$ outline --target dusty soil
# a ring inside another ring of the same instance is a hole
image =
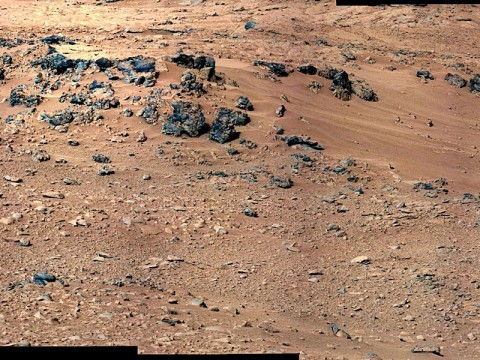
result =
[[[299,352],[301,359],[436,359],[436,353],[412,353],[420,344],[448,359],[476,359],[480,353],[479,136],[480,129],[479,94],[471,91],[474,75],[479,73],[479,7],[445,6],[337,7],[330,1],[117,1],[3,0],[0,5],[0,66],[6,79],[0,81],[0,316],[1,344],[6,346],[83,345],[136,345],[142,353],[224,353]],[[238,96],[247,96],[253,105],[248,125],[234,127],[240,136],[223,144],[210,140],[207,130],[197,136],[169,136],[161,131],[172,115],[171,101],[199,102],[207,124],[212,126],[219,107],[234,109]],[[329,78],[298,72],[299,65],[344,69],[355,86],[360,79],[377,94],[378,101],[366,101],[354,95],[346,102],[334,96]],[[154,59],[156,73],[150,71],[144,84],[127,83],[117,61],[140,55]],[[215,59],[215,78],[208,80],[205,70],[183,68],[172,59],[179,51],[197,58],[203,55]],[[48,57],[48,51],[78,62],[63,72],[33,64]],[[55,126],[46,120],[63,109],[77,110],[83,119]],[[286,144],[283,136],[297,136],[318,142],[324,150]],[[264,67],[252,65],[257,60],[285,64],[289,76],[277,76]],[[195,75],[204,88],[190,91],[180,84],[186,70]],[[454,87],[444,79],[447,73],[458,74],[468,82],[464,88]],[[102,58],[112,59],[111,76],[94,62]],[[20,102],[12,104],[12,90],[25,83]],[[152,119],[139,112],[153,103],[159,112]],[[72,105],[72,95],[84,93],[91,101]],[[44,285],[33,275],[44,272],[56,276]],[[421,68],[430,71],[434,80],[415,76]],[[280,177],[292,187],[278,187],[271,177]],[[100,154],[110,158],[108,163],[95,162],[91,157]],[[41,40],[52,34],[61,39],[49,45]],[[287,108],[282,118],[275,114],[281,104]],[[100,177],[102,167],[112,172]],[[316,80],[316,92],[308,87]]]

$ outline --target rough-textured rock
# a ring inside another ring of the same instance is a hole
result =
[[[470,80],[470,91],[475,94],[479,94],[480,96],[480,74],[475,74]]]
[[[33,150],[32,153],[32,160],[35,162],[42,162],[47,161],[50,159],[50,155],[45,151],[47,150],[40,149],[38,150]]]
[[[210,130],[209,138],[214,141],[218,142],[222,144],[230,141],[235,139],[239,135],[235,130],[235,112],[229,109],[220,108]]]
[[[467,81],[457,74],[447,73],[445,77],[445,80],[451,85],[456,87],[461,88],[465,87],[467,85]]]
[[[171,104],[174,110],[172,114],[168,116],[167,120],[163,123],[162,132],[164,134],[179,137],[183,132],[193,137],[197,137],[200,136],[205,127],[205,118],[201,109],[201,107],[198,103],[181,101],[176,101]]]
[[[252,63],[254,64],[252,65],[266,68],[271,72],[276,75],[280,77],[285,77],[289,75],[289,73],[287,72],[284,64],[277,63],[273,62],[269,62],[257,60]]]
[[[151,103],[150,104],[146,106],[139,111],[138,111],[136,115],[144,118],[148,124],[155,124],[159,117],[157,104]]]
[[[51,35],[41,39],[42,42],[46,44],[52,45],[53,44],[59,44],[65,41],[65,37],[63,36],[55,35]]]
[[[185,71],[182,75],[180,86],[181,91],[190,95],[194,95],[201,96],[201,95],[204,91],[203,87],[203,83],[198,81],[196,75],[190,71]]]
[[[352,89],[353,93],[363,100],[375,102],[378,101],[378,97],[374,90],[367,86],[364,81],[358,80],[352,85]]]
[[[416,76],[420,78],[425,79],[434,80],[434,78],[430,71],[422,69],[423,70],[419,70],[416,72]]]
[[[330,66],[324,66],[318,69],[318,75],[324,78],[331,80],[333,80],[338,73],[342,72],[342,70],[337,69]]]
[[[414,353],[432,353],[437,355],[441,355],[441,350],[439,346],[435,345],[421,344],[423,345],[417,345],[411,350],[413,354]]]
[[[95,112],[93,108],[88,108],[87,110],[83,111],[79,109],[69,107],[53,114],[43,113],[39,114],[39,121],[44,121],[48,123],[53,126],[57,126],[66,125],[71,123],[80,124],[85,124],[93,122],[93,121],[102,119],[102,116],[96,112]]]
[[[237,99],[235,105],[236,107],[244,110],[253,111],[254,109],[253,105],[248,98],[249,97],[241,96],[238,98]]]
[[[284,105],[283,104],[281,105],[277,108],[275,112],[277,117],[283,117],[285,113],[286,109]]]
[[[304,74],[310,75],[314,75],[317,74],[318,71],[316,67],[311,65],[305,65],[298,67],[298,71]]]
[[[307,85],[307,88],[311,90],[313,92],[317,94],[318,94],[323,87],[323,86],[320,82],[316,81],[312,81],[311,83]]]
[[[109,68],[113,67],[114,63],[110,60],[106,58],[100,58],[96,60],[95,59],[95,64],[98,66],[101,71],[104,71]]]
[[[40,272],[33,275],[33,282],[36,284],[40,285],[45,286],[47,282],[53,282],[57,280],[56,276],[49,274],[45,272]]]
[[[133,83],[138,86],[143,84],[144,86],[149,87],[155,85],[155,66],[156,62],[154,58],[150,57],[145,57],[141,55],[136,56],[127,58],[118,62],[117,68],[124,76],[124,81],[127,83]],[[146,86],[147,84],[150,86]]]
[[[40,66],[44,70],[50,70],[56,72],[57,74],[61,74],[65,73],[69,69],[74,69],[81,60],[74,60],[66,58],[64,55],[57,53],[55,49],[50,48],[49,53],[45,56],[39,59],[32,62],[32,66]]]
[[[24,105],[28,107],[35,107],[39,105],[42,100],[42,97],[38,95],[29,95],[27,92],[27,87],[23,84],[21,84],[11,90],[9,101],[10,101],[10,106],[14,107],[15,106],[19,106]]]
[[[284,140],[288,146],[300,145],[304,148],[311,150],[324,150],[324,149],[319,143],[308,138],[305,138],[297,136],[286,136],[281,139]]]
[[[155,71],[155,64],[156,62],[154,58],[150,57],[145,57],[142,55],[138,55],[134,57],[130,57],[120,61],[119,62],[117,67],[120,71],[125,72],[134,71],[138,73],[146,73]]]
[[[205,56],[201,55],[203,56],[196,57],[194,60],[193,64],[193,68],[200,70],[204,68],[210,68],[215,69],[216,64],[214,58]]]
[[[174,56],[172,56],[170,60],[174,63],[178,65],[183,67],[192,68],[194,67],[195,59],[193,55],[189,55],[182,53],[178,53]]]
[[[101,154],[95,154],[92,156],[92,160],[95,162],[100,163],[109,163],[111,162],[109,158],[105,155]]]
[[[271,185],[284,189],[287,189],[292,187],[293,185],[293,183],[291,179],[285,177],[279,176],[273,176],[275,177],[271,177],[270,182]]]
[[[334,96],[342,100],[346,101],[351,99],[352,89],[352,85],[347,73],[343,70],[335,74],[333,81],[330,87],[330,90],[333,91]]]

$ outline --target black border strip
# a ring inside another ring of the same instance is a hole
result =
[[[0,360],[17,360],[25,358],[29,359],[68,360],[78,358],[88,360],[98,359],[107,360],[134,360],[138,359],[145,360],[210,360],[208,359],[220,360],[299,360],[299,353],[282,353],[278,354],[274,353],[250,354],[179,354],[175,355],[171,354],[138,354],[138,347],[134,346],[83,346],[75,347],[57,346],[31,347],[11,346],[13,347],[0,346]]]

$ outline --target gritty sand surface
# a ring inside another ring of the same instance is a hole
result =
[[[331,1],[133,1],[3,0],[0,4],[0,76],[0,151],[0,345],[136,345],[142,353],[233,353],[297,352],[301,359],[437,359],[436,353],[411,353],[416,345],[438,346],[444,359],[478,359],[480,352],[479,136],[480,128],[479,95],[470,90],[471,80],[479,71],[480,8],[473,6],[445,6],[336,7]],[[171,101],[198,102],[208,125],[212,126],[220,107],[234,109],[238,96],[246,96],[254,106],[248,125],[235,127],[239,137],[223,144],[210,140],[208,130],[197,136],[170,136],[161,132],[172,113]],[[298,72],[299,65],[344,69],[355,86],[361,80],[378,95],[378,101],[366,101],[353,94],[347,102],[335,97],[329,88],[333,80]],[[155,73],[133,73],[153,81],[151,87],[127,82],[116,61],[139,55],[155,61]],[[216,79],[207,79],[205,70],[187,69],[171,60],[178,53],[215,58]],[[86,69],[72,67],[63,72],[31,64],[48,57],[49,52],[84,62]],[[57,128],[45,120],[66,109],[84,116]],[[39,99],[38,104],[12,106],[12,89],[25,83],[25,96]],[[298,136],[318,142],[325,150],[286,145],[283,136]],[[252,65],[257,60],[285,64],[289,76],[277,76],[264,67]],[[188,70],[203,84],[202,90],[187,90],[181,80]],[[33,274],[46,271],[57,278],[44,286],[34,283]],[[447,73],[457,74],[468,82],[463,88],[452,86],[444,78]],[[285,189],[272,184],[271,177],[289,178],[294,186]],[[153,120],[139,113],[152,103],[158,108]],[[102,57],[114,62],[106,73],[94,63]],[[423,80],[415,75],[421,68],[430,71],[434,78]],[[89,99],[80,105],[71,103],[72,97],[81,93]],[[61,42],[47,45],[41,39],[59,34]],[[110,163],[97,163],[91,157],[96,154],[108,156]],[[280,104],[287,108],[283,117],[275,115]],[[97,175],[103,167],[114,172],[108,176]],[[256,23],[252,29],[244,29],[248,20]],[[92,90],[93,80],[104,85]],[[259,216],[245,216],[247,208]],[[315,80],[318,91],[308,88]]]

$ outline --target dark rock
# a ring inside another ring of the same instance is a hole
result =
[[[274,125],[275,133],[277,135],[283,135],[285,131],[283,128],[279,127],[276,125]]]
[[[253,149],[257,148],[257,144],[252,141],[245,139],[241,139],[240,142],[240,144],[246,147],[246,148]]]
[[[3,58],[3,64],[6,65],[11,65],[13,62],[13,58],[9,55],[4,55]]]
[[[317,94],[318,94],[323,87],[324,86],[320,83],[316,81],[312,81],[307,87],[313,92]]]
[[[289,155],[292,157],[301,160],[305,162],[312,162],[312,160],[308,155],[304,154],[294,153],[296,154]]]
[[[33,114],[34,109],[30,109],[30,110],[23,111],[16,114],[12,114],[8,116],[5,120],[5,123],[10,124],[12,124],[16,126],[19,126],[25,123],[25,119],[29,117]]]
[[[200,70],[204,68],[211,68],[215,69],[215,65],[216,65],[214,58],[210,57],[202,56],[200,56],[194,59],[193,68]]]
[[[195,299],[191,301],[191,304],[202,308],[207,308],[207,307],[206,303],[202,300],[199,300]]]
[[[90,91],[93,91],[97,89],[105,89],[106,87],[105,83],[103,82],[98,82],[97,80],[93,80],[93,82],[87,86]]]
[[[352,53],[349,51],[345,51],[341,53],[343,54],[342,55],[345,61],[352,61],[356,60],[356,56]]]
[[[316,41],[316,45],[321,46],[321,45],[328,46],[333,46],[327,42],[327,41],[323,39],[319,39]]]
[[[185,71],[182,75],[180,86],[181,91],[190,95],[197,95],[197,97],[201,96],[201,95],[204,91],[203,87],[203,83],[199,82],[197,79],[196,75],[190,71]]]
[[[82,60],[78,60],[77,59],[76,64],[74,69],[76,73],[80,73],[87,69],[90,65],[90,61]]]
[[[357,80],[357,82],[352,87],[353,93],[363,100],[374,102],[378,101],[378,97],[374,90],[367,86],[363,81]]]
[[[171,57],[171,61],[176,64],[180,66],[189,68],[193,68],[195,60],[193,55],[188,55],[181,53],[177,53],[175,56]]]
[[[5,80],[5,70],[2,68],[0,68],[0,80]]]
[[[470,80],[470,92],[480,95],[480,74],[475,74]]]
[[[136,78],[134,82],[134,85],[139,86],[143,84],[146,80],[145,76],[142,75],[142,76]]]
[[[288,146],[299,145],[303,147],[304,148],[311,150],[324,150],[324,148],[317,142],[313,141],[308,138],[304,138],[297,136],[286,136],[281,139],[284,140]]]
[[[155,74],[155,59],[151,57],[145,57],[139,54],[138,56],[127,58],[118,62],[117,68],[124,76],[124,81],[127,83],[134,83],[137,85],[141,85],[146,81],[147,77],[143,75],[138,75],[138,73],[146,73]]]
[[[220,177],[224,178],[229,176],[228,175],[225,171],[211,171],[207,173],[209,174],[208,175]]]
[[[50,35],[40,40],[44,43],[50,45],[55,44],[59,44],[65,41],[65,37],[56,35]]]
[[[21,84],[11,90],[9,101],[10,101],[10,106],[14,107],[15,106],[19,106],[24,105],[28,107],[35,107],[39,105],[42,100],[42,97],[38,95],[27,95],[26,90],[27,89],[25,85]]]
[[[234,119],[231,115],[236,113],[234,111],[225,108],[221,108],[218,113],[212,125],[209,136],[210,140],[218,142],[222,144],[233,140],[239,135],[235,130],[234,124]]]
[[[423,79],[427,79],[434,80],[434,78],[432,74],[427,70],[425,70],[421,69],[423,70],[419,70],[416,72],[416,76]]]
[[[46,282],[53,282],[57,280],[56,276],[49,274],[46,272],[40,272],[33,275],[33,282],[36,284],[44,286],[46,285]]]
[[[236,100],[235,106],[238,108],[245,110],[253,111],[254,109],[253,105],[248,98],[249,97],[241,96]]]
[[[146,121],[149,124],[153,124],[157,121],[159,116],[158,113],[158,108],[156,104],[152,103],[141,109],[137,114],[137,116],[143,117]]]
[[[429,190],[433,190],[437,188],[432,185],[433,184],[422,182],[418,182],[414,184],[414,189]]]
[[[90,108],[84,111],[69,108],[61,110],[56,113],[52,115],[45,113],[39,114],[39,121],[47,121],[50,125],[55,126],[59,126],[66,125],[70,123],[82,124],[86,124],[102,118],[99,114],[95,112],[93,108]]]
[[[176,101],[171,104],[174,110],[173,114],[169,115],[162,128],[162,133],[164,134],[179,137],[183,132],[193,137],[198,137],[205,128],[205,118],[201,110],[201,106],[197,103],[181,101]]]
[[[129,108],[127,108],[122,111],[122,115],[126,117],[130,117],[133,116],[133,111]]]
[[[244,112],[226,108],[222,107],[218,110],[217,117],[228,117],[229,121],[238,126],[243,126],[247,125],[250,121],[249,115]]]
[[[109,163],[111,162],[109,158],[109,157],[106,156],[102,154],[94,154],[92,157],[93,161],[99,163]]]
[[[451,85],[456,87],[461,88],[465,87],[467,85],[467,81],[457,74],[447,73],[445,77],[445,80]]]
[[[100,176],[104,176],[111,175],[115,173],[114,171],[109,169],[105,167],[102,168],[96,173]]]
[[[155,71],[155,59],[151,57],[146,57],[139,55],[134,57],[130,57],[120,61],[117,67],[121,72],[129,72],[133,71],[139,73],[146,73]]]
[[[215,69],[210,67],[205,67],[200,70],[200,73],[204,75],[207,80],[208,81],[212,82],[217,80],[217,75],[216,77]]]
[[[258,215],[257,211],[254,210],[248,207],[245,207],[243,211],[244,215],[245,215],[249,217],[258,217]]]
[[[163,322],[171,326],[175,326],[175,322],[170,318],[166,317],[164,317],[160,320]]]
[[[79,94],[75,94],[71,97],[70,102],[71,104],[82,105],[86,104],[88,99],[87,95],[83,93],[77,93]]]
[[[318,70],[318,75],[327,79],[332,80],[334,79],[337,74],[342,72],[342,70],[337,69],[330,66],[324,66]]]
[[[284,105],[283,104],[281,105],[276,109],[276,113],[277,117],[283,117],[285,113],[286,109]]]
[[[105,98],[96,100],[92,105],[93,108],[99,110],[107,110],[111,108],[116,108],[120,106],[120,103],[118,99],[114,97],[110,97],[112,98]]]
[[[245,30],[249,30],[255,28],[257,26],[257,22],[256,22],[252,20],[245,22]]]
[[[68,143],[69,146],[76,147],[80,145],[80,143],[79,142],[75,140],[69,139],[67,143]]]
[[[275,176],[270,179],[270,184],[277,187],[284,189],[287,189],[292,187],[293,186],[293,182],[288,178],[279,176]]]
[[[115,74],[112,73],[109,69],[105,69],[104,72],[107,76],[109,80],[114,81],[119,80],[119,76]]]
[[[95,64],[98,66],[101,71],[104,71],[109,68],[113,67],[114,63],[110,60],[106,58],[101,58],[96,60],[95,59]]]
[[[350,81],[346,72],[342,70],[335,75],[332,83],[329,90],[333,91],[334,96],[344,101],[351,100],[352,86],[351,81]]]
[[[333,172],[338,175],[344,175],[347,171],[347,169],[343,166],[339,165],[337,166],[331,170]]]
[[[304,74],[310,75],[314,75],[317,74],[317,70],[318,71],[316,67],[311,65],[306,65],[298,67],[298,71]]]
[[[271,72],[276,75],[280,77],[285,77],[289,75],[285,68],[285,65],[283,64],[273,62],[259,61],[254,61],[253,64],[255,66],[263,67],[268,69]]]
[[[239,151],[237,149],[230,147],[227,150],[227,154],[231,156],[239,154]]]
[[[57,73],[57,74],[61,74],[65,73],[68,69],[72,69],[76,67],[79,61],[80,60],[74,60],[66,58],[64,55],[57,53],[55,49],[51,48],[48,55],[32,62],[31,65],[34,66],[40,66],[44,70],[51,70]]]

